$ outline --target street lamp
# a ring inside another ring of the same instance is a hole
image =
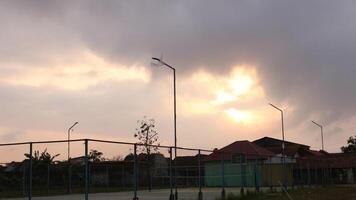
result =
[[[324,146],[323,131],[323,126],[318,123],[314,121],[310,121],[321,129],[321,135],[322,147],[323,152],[324,150]]]
[[[281,118],[282,134],[282,162],[285,169],[285,158],[284,154],[285,150],[285,144],[284,129],[284,115],[283,110],[279,108],[271,103],[269,103],[269,105],[278,110],[278,112],[279,110],[281,114]],[[284,178],[286,179],[286,173]],[[285,184],[287,183],[283,183]],[[283,185],[285,186],[287,185]]]
[[[68,136],[68,162],[70,159],[70,134],[73,130],[73,128],[80,122],[75,122],[68,130],[67,134]]]
[[[175,68],[170,65],[166,63],[161,59],[154,57],[152,57],[153,60],[158,62],[159,63],[163,66],[165,66],[172,70],[173,70],[173,78],[174,96],[174,143],[175,155],[175,159],[177,156],[177,141],[176,124],[176,77]],[[177,184],[175,184],[175,199],[178,199],[177,194],[178,196],[177,188]],[[175,167],[175,171],[176,173],[176,169]],[[175,175],[175,179],[176,181],[176,177]],[[171,193],[171,197],[172,199],[172,195]]]
[[[71,179],[72,173],[70,159],[70,134],[73,130],[74,126],[75,126],[79,123],[77,122],[75,122],[68,130],[67,134],[68,136],[68,192],[70,195],[71,191],[71,187],[72,189],[71,184],[72,186],[71,182]]]

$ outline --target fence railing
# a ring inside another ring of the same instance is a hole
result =
[[[114,192],[118,194],[131,195],[133,199],[137,199],[141,196],[150,195],[166,195],[170,200],[177,199],[179,195],[193,195],[202,200],[204,191],[214,190],[218,196],[224,198],[227,193],[238,190],[239,194],[244,194],[246,190],[253,189],[257,191],[268,189],[272,190],[281,186],[286,187],[306,186],[342,183],[342,178],[348,179],[348,173],[340,169],[332,166],[328,160],[320,158],[308,158],[298,159],[273,155],[249,154],[236,154],[232,152],[213,151],[204,149],[177,147],[177,157],[173,157],[174,147],[161,145],[148,145],[126,142],[89,139],[70,140],[70,143],[81,143],[85,146],[78,146],[77,151],[82,151],[79,157],[63,161],[52,161],[46,162],[38,159],[40,155],[35,150],[35,146],[41,145],[46,147],[53,144],[67,144],[68,140],[30,142],[0,144],[0,151],[8,147],[15,147],[22,146],[27,148],[27,159],[17,162],[0,163],[0,198],[11,197],[25,197],[31,200],[33,196],[61,195],[66,194],[82,194],[86,200],[96,193]],[[126,152],[126,156],[119,159],[105,160],[94,160],[90,152],[91,147],[105,149],[109,152]],[[157,151],[153,151],[147,154],[146,150],[150,147],[155,147]]]

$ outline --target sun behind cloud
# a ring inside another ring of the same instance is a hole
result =
[[[260,107],[254,104],[242,108],[241,104],[247,101],[256,101],[259,105],[259,101],[264,98],[263,87],[260,85],[255,67],[238,65],[234,67],[229,73],[224,75],[220,74],[214,74],[207,71],[198,71],[191,75],[192,76],[184,81],[183,88],[184,93],[180,96],[183,106],[185,114],[190,115],[194,114],[205,115],[215,115],[226,116],[232,122],[248,124],[255,121],[260,112],[255,109]]]
[[[225,113],[235,121],[239,123],[246,123],[251,122],[252,114],[250,112],[246,111],[241,111],[234,108],[230,108],[226,110],[225,109]]]

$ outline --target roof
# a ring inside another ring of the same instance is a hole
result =
[[[231,144],[213,152],[213,153],[207,156],[205,160],[208,161],[212,161],[221,160],[222,155],[224,159],[225,160],[231,160],[233,155],[245,155],[246,159],[267,158],[274,155],[272,152],[253,143],[249,141],[245,140],[243,141],[237,141]]]
[[[300,158],[298,161],[300,166],[305,168],[306,167],[322,167],[341,168],[351,168],[355,166],[356,166],[356,153],[330,153],[326,154],[322,152],[320,152],[319,156],[313,156]]]
[[[179,156],[174,159],[175,165],[180,166],[194,166],[198,164],[198,156],[200,155],[194,155],[196,156]],[[201,161],[203,161],[207,155],[201,154],[200,157],[201,155]]]
[[[299,153],[302,148],[300,146],[294,145],[289,145],[288,147],[287,145],[284,151],[284,155],[290,156],[294,156],[298,153]],[[263,147],[266,149],[274,153],[275,154],[280,154],[282,151],[282,147],[280,146],[273,146],[271,147]]]
[[[279,139],[268,137],[264,137],[254,141],[252,142],[262,147],[270,147],[281,146],[283,141]],[[311,147],[303,144],[301,144],[288,141],[284,141],[285,147],[287,148],[289,146],[298,146],[300,147],[309,149]]]

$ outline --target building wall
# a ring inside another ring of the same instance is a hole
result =
[[[240,186],[253,187],[261,184],[261,166],[257,165],[253,163],[242,164],[236,163],[224,163],[224,182],[226,187],[233,187]],[[205,185],[211,187],[222,187],[222,166],[220,162],[211,162],[204,165],[205,169]]]
[[[291,185],[293,181],[293,171],[291,165],[286,165],[284,168],[282,164],[266,164],[260,163],[248,162],[243,164],[237,163],[224,163],[224,182],[226,187],[252,187],[259,186],[263,187],[274,186],[278,186],[285,182],[289,185]],[[205,185],[209,187],[222,187],[222,166],[220,162],[209,162],[204,165],[205,169]]]

